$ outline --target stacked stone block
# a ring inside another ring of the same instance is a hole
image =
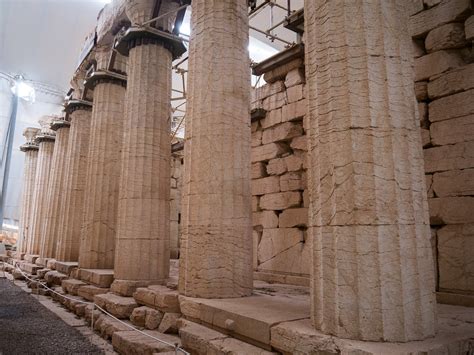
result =
[[[474,246],[474,66],[472,47],[474,36],[474,18],[470,0],[446,0],[433,2],[426,0],[412,12],[410,19],[410,27],[415,49],[415,87],[424,151],[426,179],[432,235],[433,252],[437,255],[438,291],[465,294],[474,294],[474,269],[472,262]]]
[[[267,78],[271,82],[252,91],[252,109],[260,108],[266,111],[265,117],[252,122],[251,186],[252,196],[254,255],[254,268],[257,272],[255,278],[264,280],[301,284],[307,284],[310,268],[310,253],[307,229],[308,215],[308,203],[306,191],[306,156],[307,152],[306,129],[304,118],[306,111],[304,68],[297,66],[293,69],[282,66],[273,71],[288,71],[276,77]]]

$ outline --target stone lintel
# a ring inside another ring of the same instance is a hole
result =
[[[84,82],[84,88],[92,90],[97,84],[103,82],[116,84],[121,86],[126,87],[127,81],[127,77],[124,75],[116,73],[111,71],[105,70],[97,70],[92,73]]]
[[[20,149],[23,153],[24,152],[32,150],[38,150],[39,148],[38,144],[37,144],[34,142],[28,142],[20,146]]]
[[[115,47],[118,52],[124,56],[128,56],[130,49],[143,44],[157,44],[162,46],[170,51],[174,60],[178,58],[187,51],[182,40],[180,40],[178,36],[150,27],[145,28],[131,27],[125,33],[116,43]]]
[[[42,133],[36,136],[36,142],[39,143],[47,141],[55,141],[55,135],[50,134],[46,133]]]
[[[75,111],[78,110],[92,110],[92,102],[84,100],[77,100],[73,99],[75,100],[69,100],[65,105],[65,111],[70,114]]]
[[[257,76],[264,74],[269,71],[292,61],[299,58],[304,58],[304,44],[297,44],[283,51],[276,54],[252,67],[252,73]]]
[[[59,119],[57,120],[53,120],[51,124],[51,129],[55,131],[56,131],[60,128],[66,127],[70,127],[70,124],[72,124],[68,121],[63,119]]]

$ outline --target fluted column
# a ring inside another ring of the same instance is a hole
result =
[[[170,191],[171,125],[171,75],[173,54],[167,39],[143,31],[128,41],[128,76],[124,124],[124,138],[122,146],[122,160],[118,210],[117,235],[114,274],[115,280],[112,286],[112,290],[124,295],[131,295],[137,286],[162,283],[167,279],[169,274],[170,245],[170,210],[169,205]],[[134,22],[140,20],[144,12],[152,13],[154,1],[144,0],[127,1],[127,16]],[[179,4],[166,0],[161,3],[160,13],[167,13]],[[162,28],[169,31],[173,28]]]
[[[68,147],[66,155],[66,162],[63,193],[63,200],[56,253],[56,259],[60,261],[69,262],[73,262],[78,261],[79,255],[79,250],[84,207],[84,191],[86,179],[87,159],[89,144],[92,105],[90,102],[78,100],[72,100],[67,103],[66,110],[70,114],[71,122]]]
[[[183,190],[183,232],[181,242],[181,250],[179,288],[181,294],[194,297],[213,298],[239,297],[252,294],[252,255],[250,177],[250,130],[249,107],[250,79],[248,49],[248,27],[247,0],[193,0],[191,24],[192,30],[189,55],[188,98],[186,120],[185,160]]]
[[[312,319],[315,327],[325,333],[345,338],[375,341],[405,341],[422,339],[434,335],[435,315],[434,280],[424,176],[423,160],[418,121],[415,117],[411,40],[407,30],[407,1],[361,0],[305,0],[306,75],[309,109],[309,159],[310,223],[313,237],[312,270]]]
[[[32,225],[30,238],[27,249],[27,254],[34,255],[39,255],[41,244],[42,233],[47,209],[47,192],[50,175],[51,165],[55,141],[55,132],[50,129],[51,119],[40,121],[42,127],[36,139],[39,146],[37,165],[33,198],[33,202],[31,210],[32,218]]]
[[[66,172],[66,155],[68,147],[69,131],[70,123],[63,118],[53,120],[51,127],[56,133],[56,139],[51,163],[50,178],[48,184],[47,200],[47,205],[40,249],[40,258],[55,258],[58,236],[60,225],[60,217],[61,207],[64,203],[64,179]]]
[[[32,223],[32,209],[34,189],[39,147],[35,140],[39,129],[37,128],[27,127],[23,134],[26,139],[26,143],[19,147],[25,153],[23,186],[21,212],[19,227],[19,242],[18,251],[24,254],[27,250],[28,242],[30,238]]]
[[[89,148],[87,158],[87,172],[84,193],[84,217],[81,235],[79,262],[79,268],[96,269],[111,269],[114,265],[114,255],[116,231],[118,188],[120,172],[120,154],[123,132],[123,106],[126,82],[124,76],[101,70],[96,72],[87,81],[87,86],[94,89],[93,98],[93,105],[90,132]]]

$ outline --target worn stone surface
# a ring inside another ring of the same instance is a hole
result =
[[[135,301],[132,297],[124,297],[111,293],[107,293],[105,294],[99,294],[94,296],[94,303],[99,306],[103,308],[119,319],[128,319],[132,314],[134,308],[139,307]]]
[[[64,291],[70,294],[74,295],[78,295],[78,291],[80,287],[88,285],[84,282],[79,280],[73,279],[66,279],[62,281],[61,286]]]
[[[66,275],[70,276],[73,271],[73,270],[77,269],[78,265],[78,263],[76,262],[70,262],[56,261],[55,265],[55,269],[60,272]]]
[[[472,114],[467,116],[455,118],[447,120],[435,122],[430,125],[430,130],[431,141],[433,145],[446,145],[474,141],[474,114]]]
[[[424,150],[425,164],[425,171],[428,173],[450,170],[470,168],[474,166],[474,141],[469,141],[460,143],[453,144],[426,149]]]
[[[308,208],[291,208],[285,210],[280,214],[278,218],[279,222],[279,227],[284,228],[288,227],[307,226],[308,224]]]
[[[472,100],[474,94],[474,90],[470,90],[463,92],[445,97],[432,101],[429,105],[429,118],[430,122],[436,122],[469,115],[474,115],[474,100]]]
[[[433,181],[432,186],[433,190],[437,197],[462,196],[474,196],[474,168],[469,169],[459,170],[454,170],[443,172],[437,173],[433,175]]]
[[[464,24],[465,30],[465,36],[467,40],[471,40],[471,42],[474,38],[474,15],[472,15],[468,18],[467,18]]]
[[[415,80],[419,81],[428,79],[433,76],[447,71],[453,69],[460,67],[464,63],[459,53],[455,51],[449,50],[440,50],[415,59]]]
[[[183,212],[179,289],[182,294],[189,296],[212,298],[248,296],[252,291],[252,233],[250,177],[250,148],[251,130],[249,116],[249,97],[250,87],[248,47],[248,16],[246,3],[227,0],[218,2],[211,0],[197,0],[192,3],[191,26],[192,30],[189,53],[188,92],[185,154],[184,187],[183,205],[188,206]],[[258,157],[252,156],[252,163],[272,157]],[[226,80],[213,80],[225,74]],[[206,95],[198,95],[205,90]],[[267,147],[264,145],[255,149]]]
[[[260,207],[265,210],[283,210],[292,207],[296,207],[300,204],[301,200],[301,196],[300,192],[292,191],[283,192],[277,193],[267,194],[261,197],[260,202]]]
[[[44,275],[45,282],[46,281],[49,286],[54,285],[61,286],[63,280],[66,280],[68,277],[65,275],[57,271],[53,270],[52,270],[48,272]]]
[[[94,301],[94,297],[95,295],[104,294],[110,291],[109,290],[108,288],[102,288],[95,286],[91,285],[87,285],[85,286],[80,286],[77,291],[77,295],[80,296],[89,301]]]
[[[258,212],[252,214],[253,227],[260,226],[263,228],[274,228],[278,227],[279,219],[278,215],[273,211],[262,211]]]
[[[283,143],[268,143],[270,144],[263,145],[252,149],[251,154],[251,161],[253,162],[266,161],[275,158],[279,156],[287,151],[287,146]]]
[[[155,285],[157,286],[150,286],[146,288],[138,288],[133,295],[134,299],[140,304],[142,304],[152,308],[158,309],[164,312],[179,313],[180,311],[179,303],[178,298],[178,292],[170,289],[165,286]]]
[[[132,331],[118,331],[113,334],[112,341],[114,348],[119,354],[134,355],[151,355],[157,353],[162,353],[168,351],[174,351],[174,346],[167,345],[145,335]],[[180,343],[179,337],[163,334],[156,331],[148,331],[146,333],[171,344]]]
[[[86,282],[102,288],[109,288],[114,280],[114,274],[113,270],[109,269],[79,269],[79,278]]]
[[[54,131],[50,130],[49,125],[53,118],[48,116],[39,121],[42,127],[38,135],[51,137],[51,139],[42,139],[39,143],[39,148],[36,172],[34,181],[35,183],[32,204],[32,222],[31,233],[28,244],[27,249],[28,254],[36,255],[40,252],[42,236],[42,230],[47,207],[47,191],[50,175],[52,158],[54,147]]]
[[[289,122],[285,122],[268,129],[264,130],[262,138],[262,144],[268,144],[274,142],[282,141],[286,141],[291,139],[302,134],[302,129],[301,125],[295,123]]]
[[[464,31],[464,27],[462,23],[450,23],[439,27],[429,32],[425,40],[425,47],[428,53],[440,50],[447,49],[460,48],[464,47],[467,43]]]
[[[82,108],[71,113],[71,123],[69,135],[69,142],[66,154],[66,164],[64,180],[64,189],[60,223],[56,253],[56,259],[60,261],[71,262],[77,262],[79,257],[79,251],[81,235],[81,230],[83,218],[84,194],[87,165],[87,157],[89,145],[90,128],[91,120],[91,108]]]
[[[159,325],[158,331],[162,333],[175,334],[179,333],[178,332],[177,322],[180,317],[181,317],[181,313],[165,313],[163,316],[161,321]]]
[[[262,195],[270,193],[279,192],[280,192],[280,186],[279,177],[277,176],[269,176],[260,179],[256,179],[252,180],[252,184],[251,189],[252,195]]]
[[[301,69],[303,68],[297,68],[288,72],[286,75],[284,83],[287,88],[297,85],[302,84],[304,84],[305,80],[304,74],[304,70]]]
[[[427,209],[420,133],[415,113],[411,39],[408,33],[405,3],[380,1],[333,2],[320,0],[316,3],[305,1],[306,73],[310,147],[308,188],[310,197],[309,224],[314,239],[312,245],[312,320],[314,327],[324,333],[346,338],[379,341],[403,341],[425,339],[435,333],[434,291],[435,287]],[[444,52],[435,52],[417,60],[419,69],[417,81],[439,72],[439,68],[426,67],[425,58]]]
[[[453,94],[459,92],[474,88],[474,80],[471,79],[474,77],[474,64],[469,64],[453,70],[447,72],[429,81],[428,86],[428,95],[430,99],[436,99],[436,98]]]
[[[433,198],[428,201],[429,205],[430,221],[432,225],[456,224],[463,223],[474,223],[474,214],[471,212],[474,211],[474,197],[470,196],[463,196],[461,197],[447,197]]]
[[[123,112],[125,89],[120,83],[102,82],[96,85],[94,89],[94,102],[91,121],[89,147],[87,159],[86,180],[84,191],[84,217],[80,245],[79,264],[81,268],[96,269],[100,268],[105,269],[114,268],[114,258],[117,216],[118,190],[120,171],[120,154],[123,132]]]
[[[65,125],[56,130],[56,138],[51,163],[50,178],[48,182],[47,203],[47,207],[42,231],[43,235],[42,242],[40,248],[40,256],[44,258],[55,258],[56,254],[56,249],[58,241],[58,234],[60,225],[61,209],[63,203],[62,198],[64,194],[64,182],[66,167],[66,155],[68,147],[69,137],[69,123],[65,123]]]

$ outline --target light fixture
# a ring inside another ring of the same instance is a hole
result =
[[[34,102],[35,100],[35,91],[34,87],[26,83],[23,76],[21,75],[16,75],[14,78],[13,84],[11,88],[12,93],[14,94],[20,98],[28,102]]]

